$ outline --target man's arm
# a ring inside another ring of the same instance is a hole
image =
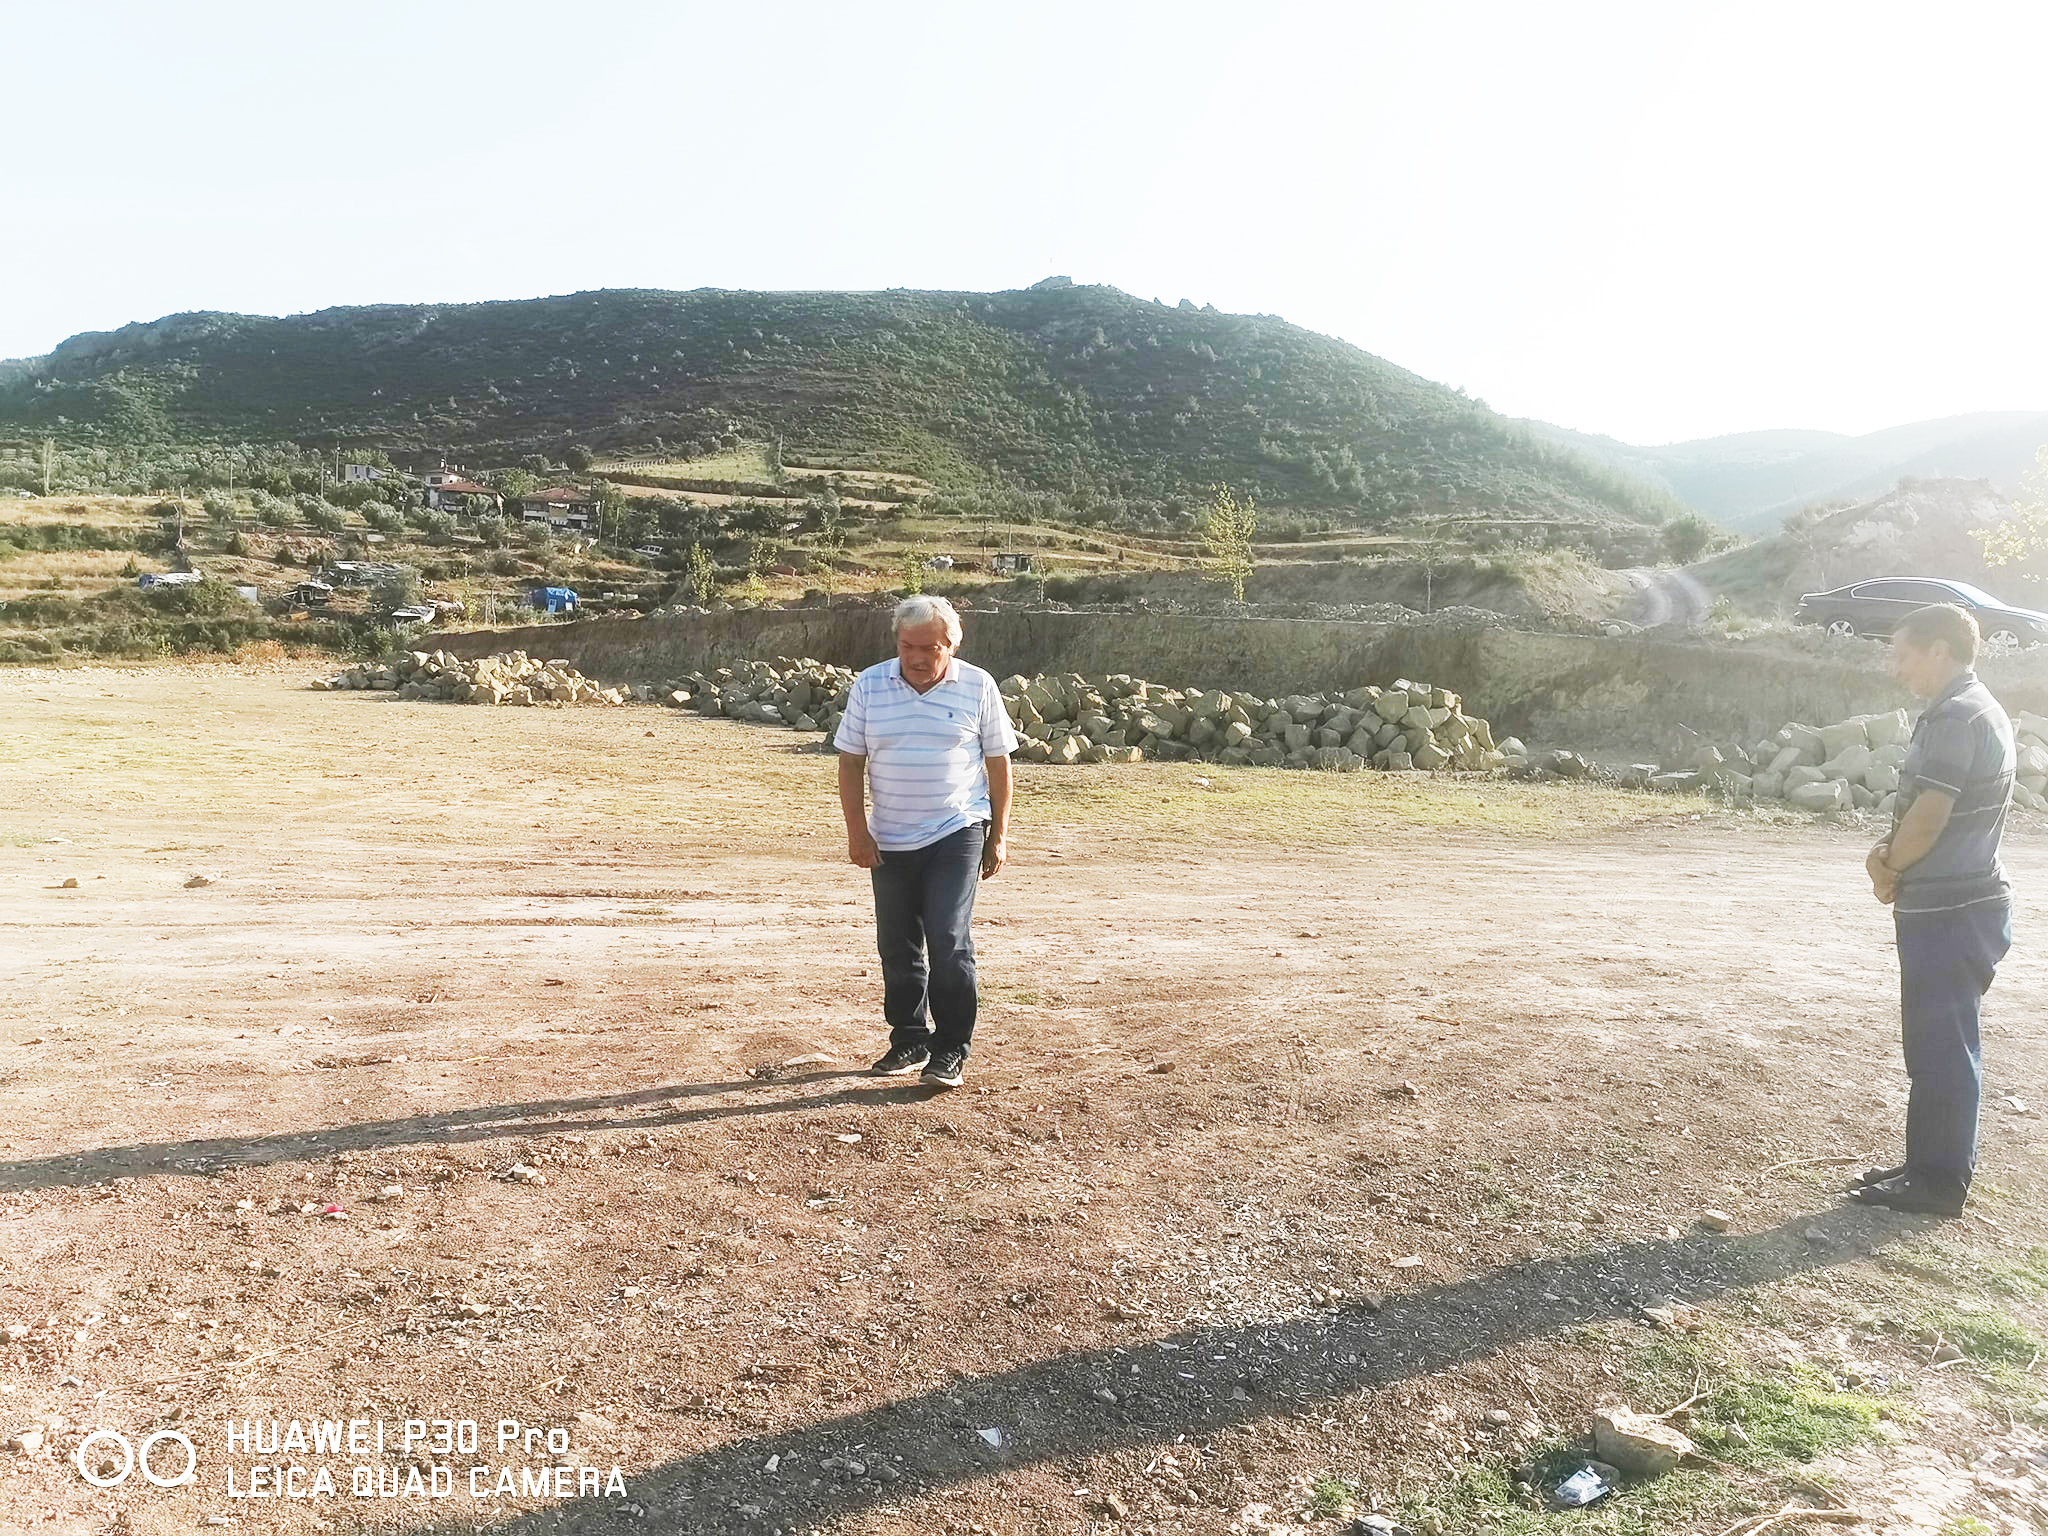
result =
[[[1946,792],[1923,787],[1914,800],[1890,840],[1885,865],[1896,875],[1904,872],[1929,854],[1948,824],[1957,798]]]
[[[1931,852],[1950,819],[1956,798],[1943,791],[1923,788],[1887,841],[1876,845],[1865,862],[1872,881],[1874,893],[1881,903],[1890,904],[1896,897],[1900,875]]]
[[[1007,828],[1013,797],[1013,777],[1010,759],[1005,755],[985,758],[989,787],[991,822],[983,853],[982,874],[984,879],[997,874],[1007,863]]]
[[[842,751],[838,757],[838,791],[848,839],[849,861],[860,868],[873,869],[881,865],[880,854],[868,823],[865,800],[866,756]]]

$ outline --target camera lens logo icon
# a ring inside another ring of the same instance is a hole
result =
[[[87,1435],[74,1452],[74,1462],[82,1478],[97,1487],[106,1488],[123,1485],[138,1468],[145,1479],[156,1487],[169,1488],[196,1482],[196,1451],[188,1437],[177,1430],[159,1430],[142,1441],[139,1449],[120,1432],[102,1428]],[[184,1468],[174,1476],[161,1476],[152,1464],[153,1451],[163,1441],[183,1449],[185,1457]],[[88,1465],[87,1452],[94,1444],[103,1440],[118,1448],[119,1471],[104,1475]]]

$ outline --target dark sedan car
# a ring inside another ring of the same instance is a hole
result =
[[[1830,634],[1888,636],[1906,614],[1929,604],[1950,603],[1962,606],[1976,618],[1987,649],[1995,651],[2027,647],[2048,641],[2048,613],[2011,607],[1967,583],[1923,578],[1882,578],[1860,582],[1826,592],[1803,594],[1794,615],[1794,622],[1823,625]]]

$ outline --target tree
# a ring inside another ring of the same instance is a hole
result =
[[[418,574],[409,567],[400,567],[379,581],[373,591],[374,601],[387,611],[416,604],[421,593]]]
[[[570,470],[579,473],[587,472],[595,462],[594,451],[587,446],[578,444],[566,448],[564,455],[564,461]]]
[[[1714,525],[1696,513],[1686,512],[1665,524],[1660,537],[1664,552],[1676,564],[1686,564],[1700,557],[1715,540],[1717,531]]]
[[[508,498],[517,498],[540,488],[540,481],[536,475],[524,468],[514,468],[501,471],[493,477],[492,482],[494,488]]]
[[[766,461],[769,475],[772,483],[779,485],[783,482],[785,475],[782,438],[780,433],[771,433],[766,449]]]
[[[1435,575],[1446,564],[1453,552],[1461,547],[1462,541],[1452,536],[1453,525],[1448,519],[1439,518],[1427,525],[1417,542],[1417,557],[1425,578],[1425,613],[1433,613]]]
[[[2023,479],[2020,492],[2007,516],[1986,528],[1971,531],[1982,546],[1984,562],[1991,567],[2011,567],[2020,579],[2032,585],[2048,578],[2048,444],[2037,450],[2034,466]]]
[[[926,548],[921,542],[908,548],[903,552],[900,571],[900,587],[905,596],[921,595],[929,566],[929,556]]]
[[[1241,503],[1226,486],[1218,485],[1204,514],[1202,532],[1209,576],[1230,586],[1234,602],[1243,602],[1246,584],[1254,565],[1253,542],[1257,521],[1255,506],[1249,495]]]
[[[717,590],[716,568],[709,553],[701,543],[691,545],[683,576],[683,585],[698,606],[708,605]]]

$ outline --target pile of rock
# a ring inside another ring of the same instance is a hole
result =
[[[1711,741],[1686,731],[1673,761],[1662,768],[1642,764],[1632,770],[1638,782],[1660,790],[1714,789],[1737,798],[1781,800],[1814,813],[1858,809],[1891,814],[1913,726],[1906,710],[1900,709],[1816,727],[1790,722],[1770,738],[1751,747]],[[2023,712],[2014,719],[2019,759],[2015,801],[2028,809],[2048,810],[2048,718]]]
[[[1124,675],[1093,677],[1076,674],[1006,678],[999,687],[1026,762],[1065,764],[1197,759],[1235,765],[1354,771],[1366,768],[1481,771],[1529,767],[1529,753],[1514,737],[1496,742],[1487,721],[1466,715],[1456,692],[1403,679],[1391,686],[1266,698],[1249,693],[1174,689]],[[841,722],[855,672],[807,658],[759,660],[627,689],[602,689],[563,662],[540,662],[519,651],[465,663],[442,653],[414,653],[390,663],[363,663],[312,685],[317,689],[396,689],[402,696],[500,704],[623,703],[626,697],[831,736]]]
[[[709,673],[697,672],[648,690],[664,704],[735,719],[788,726],[803,731],[834,732],[842,717],[855,672],[809,659],[779,658],[768,661],[748,661]]]
[[[1495,743],[1488,722],[1464,715],[1457,693],[1403,679],[1389,687],[1265,698],[1253,694],[1167,688],[1122,674],[1096,678],[1068,674],[1003,680],[1000,691],[1022,741],[1017,755],[1025,761],[1063,763],[1205,758],[1225,764],[1355,771],[1365,768],[1486,770],[1506,767],[1521,750],[1519,742]]]
[[[576,704],[622,705],[628,697],[627,690],[602,687],[562,660],[542,661],[518,650],[469,661],[460,660],[443,651],[406,653],[388,662],[358,664],[329,679],[316,679],[311,685],[316,691],[395,690],[403,697],[492,705],[559,707]]]

